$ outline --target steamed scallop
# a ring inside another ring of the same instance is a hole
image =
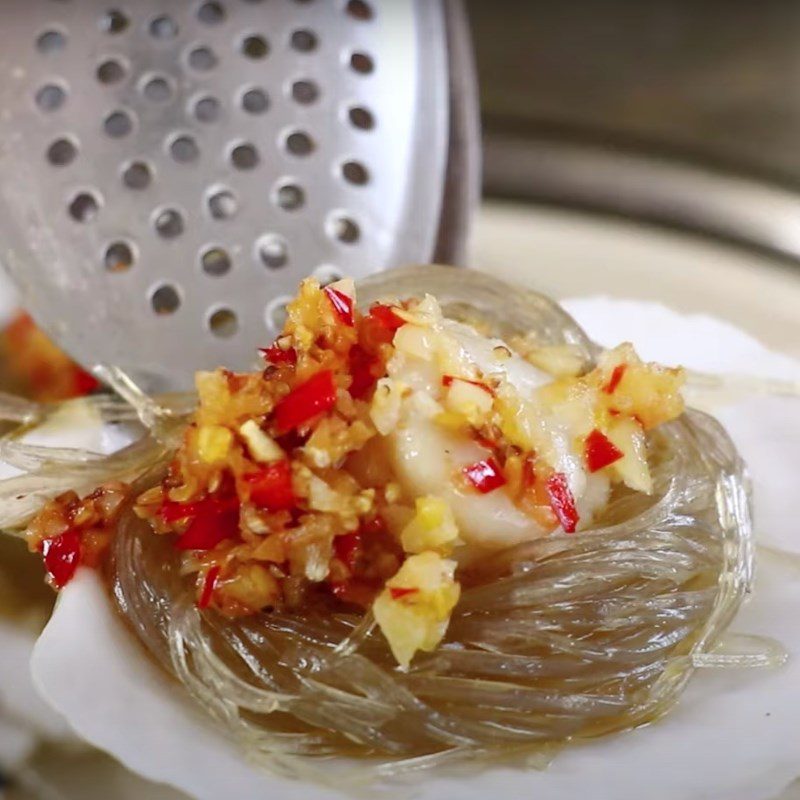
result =
[[[410,496],[436,495],[445,499],[453,510],[464,543],[484,548],[506,547],[546,535],[551,529],[523,511],[505,491],[477,492],[460,478],[469,465],[488,459],[493,453],[476,439],[470,427],[454,430],[439,422],[447,412],[453,388],[466,388],[460,395],[460,411],[473,422],[480,423],[481,410],[489,414],[496,385],[513,393],[525,406],[529,424],[539,427],[539,438],[546,438],[554,468],[565,476],[581,520],[590,521],[594,512],[608,501],[609,481],[606,475],[588,473],[572,442],[576,433],[567,416],[547,412],[536,402],[536,390],[552,381],[552,377],[510,350],[502,340],[481,335],[473,327],[441,317],[432,298],[427,298],[428,313],[421,326],[410,323],[399,330],[394,340],[398,351],[387,367],[393,390],[405,389],[396,413],[398,423],[386,437],[385,450],[397,480]]]

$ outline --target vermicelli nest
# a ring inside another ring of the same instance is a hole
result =
[[[129,515],[116,543],[115,596],[123,612],[152,651],[252,754],[293,775],[309,767],[301,757],[340,754],[369,758],[369,770],[385,775],[462,759],[495,759],[634,726],[662,714],[677,698],[693,670],[696,656],[712,647],[741,603],[751,572],[750,530],[741,462],[725,432],[709,417],[692,411],[650,437],[650,460],[656,490],[651,497],[619,490],[593,531],[541,539],[498,554],[478,571],[460,576],[464,590],[442,645],[434,653],[417,656],[408,672],[400,672],[379,630],[366,618],[321,605],[303,614],[270,613],[235,621],[195,610],[192,589],[178,574],[178,560],[169,546]],[[574,322],[549,300],[533,293],[511,292],[490,279],[470,273],[424,269],[380,277],[367,287],[368,298],[436,294],[449,314],[480,322],[499,335],[536,331],[543,343],[581,345],[590,364],[594,349]]]
[[[493,758],[631,727],[661,715],[676,700],[693,670],[696,656],[711,648],[738,608],[749,578],[750,553],[739,461],[722,429],[706,415],[694,413],[662,430],[653,444],[656,495],[648,500],[623,493],[610,504],[600,529],[535,541],[498,554],[480,575],[464,576],[467,587],[452,617],[446,638],[436,652],[416,657],[408,673],[400,672],[380,632],[361,616],[318,607],[303,615],[271,613],[236,621],[195,610],[192,589],[181,579],[173,549],[132,515],[125,518],[116,541],[114,591],[120,608],[153,653],[250,752],[291,773],[303,769],[291,756],[346,754],[372,757],[372,769],[386,774],[463,758]]]
[[[111,585],[118,608],[150,651],[256,760],[281,773],[326,779],[319,756],[352,755],[359,776],[391,775],[462,760],[472,763],[553,751],[564,743],[632,727],[662,715],[677,699],[697,665],[712,651],[750,587],[752,560],[747,486],[741,461],[724,430],[711,417],[692,411],[650,435],[649,456],[656,491],[649,497],[618,488],[592,530],[540,539],[499,553],[460,577],[464,589],[442,644],[434,653],[417,655],[407,673],[400,670],[371,618],[323,602],[303,613],[267,613],[234,621],[194,607],[193,584],[180,575],[178,557],[167,538],[156,536],[131,513],[123,517],[113,548]],[[386,274],[359,287],[360,301],[433,293],[450,315],[480,321],[498,336],[535,331],[543,344],[569,343],[583,348],[588,368],[596,350],[575,323],[551,301],[474,273],[428,268]]]

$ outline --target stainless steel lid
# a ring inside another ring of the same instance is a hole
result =
[[[152,389],[185,388],[196,369],[221,364],[241,369],[252,362],[255,347],[270,339],[280,324],[284,301],[304,276],[312,272],[325,281],[346,273],[357,278],[389,266],[431,260],[436,250],[455,253],[464,234],[463,219],[477,181],[474,156],[475,104],[468,87],[451,98],[451,77],[471,74],[458,7],[440,0],[172,1],[33,0],[0,5],[0,142],[0,255],[23,292],[23,301],[54,338],[82,363],[120,365]]]

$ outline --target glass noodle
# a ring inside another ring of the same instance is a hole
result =
[[[648,449],[655,490],[650,497],[619,488],[591,530],[537,540],[503,551],[459,576],[464,590],[442,645],[434,653],[417,655],[408,672],[400,671],[369,614],[346,613],[323,599],[303,613],[268,613],[234,621],[194,607],[194,582],[181,576],[179,558],[166,537],[159,537],[129,511],[122,517],[108,569],[109,586],[120,613],[151,653],[255,760],[273,771],[340,785],[460,762],[474,764],[518,757],[540,766],[563,744],[628,728],[653,720],[671,708],[697,667],[773,664],[782,656],[766,650],[740,655],[720,652],[721,637],[752,585],[753,557],[747,480],[744,467],[725,431],[709,416],[692,410],[649,435]],[[469,271],[427,267],[384,273],[359,286],[359,302],[365,306],[377,298],[436,295],[448,316],[475,323],[498,337],[534,332],[543,345],[570,344],[579,348],[589,369],[598,351],[572,319],[547,298]],[[24,522],[32,501],[68,488],[87,489],[109,478],[135,480],[140,489],[156,483],[184,417],[186,402],[173,398],[154,416],[152,404],[138,413],[153,429],[128,448],[108,457],[64,451],[25,453],[14,437],[5,439],[3,457],[22,459],[33,474],[0,483],[0,518],[6,525]],[[122,401],[95,400],[105,418],[124,419]],[[334,769],[319,757],[343,755]],[[123,392],[136,407],[137,395],[122,385]],[[122,379],[111,370],[112,384]]]

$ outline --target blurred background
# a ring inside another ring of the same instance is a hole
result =
[[[533,0],[488,5],[477,0],[467,0],[480,79],[484,129],[488,139],[510,135],[530,142],[547,141],[578,146],[596,145],[651,157],[659,155],[795,186],[800,178],[800,155],[796,149],[800,111],[792,101],[798,69],[796,34],[800,19],[800,7],[789,0],[765,0],[755,3],[739,0],[650,0],[646,4],[612,0],[565,4]],[[510,189],[488,159],[487,189],[504,194]]]
[[[800,357],[800,28],[800,3],[790,0],[646,0],[588,0],[563,4],[536,0],[466,0],[480,88],[484,196],[475,218],[466,260],[468,264],[560,297],[603,295],[658,301],[688,313],[707,313],[734,322],[774,349]],[[104,757],[70,739],[62,726],[34,704],[13,701],[31,696],[22,668],[11,676],[9,654],[21,665],[52,600],[42,588],[37,566],[15,542],[0,542],[0,645],[6,658],[0,692],[0,762],[5,776],[0,794],[8,798],[178,798],[172,790],[149,786]],[[24,317],[17,317],[4,337],[0,379],[5,387],[42,399],[77,394],[92,388],[81,370],[56,354]],[[13,297],[0,291],[6,322],[12,319]]]
[[[602,293],[657,300],[686,311],[712,313],[742,325],[771,346],[800,355],[800,193],[800,105],[798,101],[800,5],[791,1],[649,0],[645,3],[610,0],[561,4],[539,1],[490,3],[468,0],[479,79],[483,130],[484,201],[473,239],[473,264],[513,274],[523,268],[537,286],[559,297]]]

